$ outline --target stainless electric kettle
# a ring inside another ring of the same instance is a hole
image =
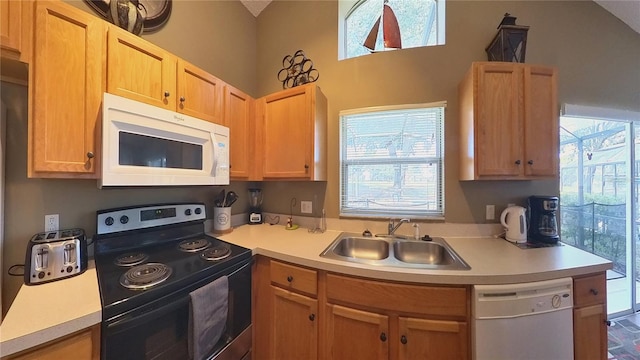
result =
[[[505,238],[509,241],[517,243],[526,242],[527,240],[527,220],[525,215],[526,209],[520,206],[510,206],[503,211],[500,217],[500,222],[505,228]]]

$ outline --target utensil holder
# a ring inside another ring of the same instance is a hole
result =
[[[228,232],[231,228],[231,207],[214,207],[213,219],[214,221],[214,231],[221,232]]]

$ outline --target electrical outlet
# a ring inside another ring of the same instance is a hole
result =
[[[312,201],[301,201],[301,213],[310,214],[312,213]]]
[[[59,214],[52,214],[48,215],[45,215],[45,231],[55,231],[59,230]]]
[[[494,220],[495,218],[495,205],[486,205],[486,217],[485,215],[486,220]]]

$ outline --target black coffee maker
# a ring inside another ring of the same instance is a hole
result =
[[[558,197],[552,196],[530,196],[528,199],[528,205],[529,225],[527,237],[527,241],[530,243],[556,244],[559,239],[556,212],[560,203]]]

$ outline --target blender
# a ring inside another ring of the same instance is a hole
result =
[[[262,216],[262,212],[261,207],[263,199],[261,189],[254,188],[248,190],[249,194],[249,203],[250,207],[249,212],[249,224],[261,224],[263,221]]]

